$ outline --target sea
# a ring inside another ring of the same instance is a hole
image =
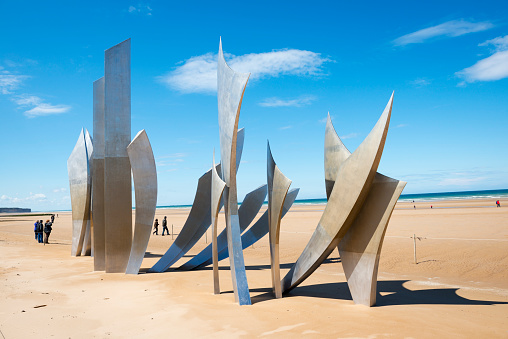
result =
[[[450,192],[430,193],[408,194],[402,194],[398,201],[401,202],[433,202],[445,200],[454,200],[479,199],[508,200],[508,189],[499,189],[497,190],[488,190],[468,191]],[[327,198],[322,198],[320,199],[299,199],[295,200],[294,205],[318,205],[327,203]],[[157,208],[187,208],[193,205],[171,205],[169,206],[157,206]],[[267,203],[265,200],[265,206]]]

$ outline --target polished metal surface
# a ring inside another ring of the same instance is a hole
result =
[[[135,194],[135,226],[131,250],[128,263],[126,270],[126,274],[138,274],[148,245],[155,214],[157,199],[157,177],[156,166],[152,148],[145,130],[141,130],[135,137],[127,148],[133,177]]]
[[[267,185],[262,185],[246,195],[242,203],[239,208],[240,232],[244,232],[254,219],[262,206],[267,193]],[[191,270],[202,265],[207,262],[212,262],[212,245],[209,245],[187,262],[178,268],[180,270]],[[218,253],[222,252],[225,248],[227,250],[228,243],[227,242],[227,232],[225,228],[217,238],[217,243]]]
[[[130,39],[129,39],[105,51],[105,119],[105,136],[104,179],[104,209],[105,231],[105,271],[113,273],[125,273],[130,254],[132,239],[132,204],[131,171],[127,148],[131,141],[131,96]]]
[[[381,249],[388,222],[398,199],[406,183],[385,176],[377,172],[364,204],[354,222],[338,246],[339,253],[351,294],[355,303],[370,306],[375,305],[377,290],[377,274]],[[325,176],[327,191],[327,197],[329,196],[328,187],[333,188],[338,169],[351,154],[343,144],[335,130],[328,115],[325,137]]]
[[[221,153],[222,177],[226,184],[223,195],[226,220],[226,226],[228,238],[228,247],[230,255],[230,264],[235,301],[242,305],[250,305],[251,301],[246,274],[242,248],[239,217],[238,212],[236,174],[236,148],[238,123],[242,100],[243,96],[250,74],[244,74],[233,71],[226,63],[222,49],[222,42],[220,41],[218,57],[217,78],[218,113]]]
[[[380,254],[388,223],[396,203],[406,183],[376,173],[374,180],[362,209],[338,246],[341,261],[352,297],[355,304],[362,304],[370,307],[376,303],[377,287],[377,277]]]
[[[362,144],[345,160],[338,170],[335,183],[328,202],[318,225],[309,242],[298,259],[283,280],[283,292],[287,292],[299,285],[325,260],[342,239],[355,220],[366,199],[375,176],[384,146],[388,129],[393,99],[393,93],[383,113],[374,127]]]
[[[91,208],[91,199],[92,187],[91,188],[88,193],[90,196],[86,198],[89,202],[88,216],[85,230],[85,234],[83,240],[83,244],[81,254],[83,256],[92,256],[92,231]],[[87,178],[91,186],[92,184],[93,176],[93,163],[92,159],[93,151],[93,145],[91,136],[87,129],[85,129],[84,138],[85,136],[85,144],[87,155],[89,174],[90,178]]]
[[[226,184],[220,177],[217,172],[215,165],[215,150],[213,156],[212,168],[211,191],[211,203],[212,245],[213,271],[214,290],[214,294],[220,294],[219,272],[218,267],[218,257],[217,234],[217,220],[221,204],[222,195]]]
[[[93,129],[94,151],[92,155],[93,162],[92,163],[93,172],[92,181],[92,216],[93,224],[92,239],[93,241],[94,271],[105,271],[105,235],[104,212],[104,155],[105,151],[104,136],[104,76],[93,83]]]
[[[280,277],[279,239],[280,237],[280,224],[282,216],[282,210],[286,196],[292,181],[282,173],[276,164],[273,158],[270,147],[269,142],[267,142],[267,172],[268,194],[268,210],[269,232],[270,257],[271,261],[271,269],[272,287],[276,298],[282,298],[281,282]]]
[[[90,171],[88,164],[88,158],[84,134],[84,130],[82,129],[75,146],[67,161],[68,174],[69,180],[72,211],[72,237],[71,256],[81,256],[83,244],[87,224],[89,219],[90,203],[90,192],[91,188]]]
[[[204,234],[211,224],[211,185],[212,171],[211,169],[199,178],[197,188],[194,200],[188,217],[178,236],[171,246],[152,268],[148,272],[164,272],[186,254]],[[244,130],[243,128],[238,131],[238,140],[237,144],[239,155],[243,147],[244,137]],[[219,173],[221,170],[221,164],[217,164],[216,168]],[[241,160],[239,156],[237,162],[238,166]]]

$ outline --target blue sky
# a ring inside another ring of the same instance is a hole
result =
[[[71,209],[66,164],[82,127],[92,130],[92,83],[104,73],[104,50],[128,38],[132,38],[132,137],[145,128],[151,141],[158,168],[159,191],[158,205],[191,204],[198,179],[211,165],[213,148],[219,154],[215,65],[220,36],[227,61],[234,70],[252,73],[242,104],[240,124],[246,131],[242,162],[238,172],[239,200],[248,192],[266,182],[266,142],[268,138],[276,164],[293,182],[292,187],[301,187],[299,198],[325,198],[323,159],[325,119],[329,111],[336,129],[348,148],[353,152],[373,127],[393,91],[395,95],[390,128],[379,172],[408,182],[404,193],[415,193],[508,188],[508,5],[507,1],[389,2],[296,1],[286,2],[258,2],[84,1],[2,1],[0,5],[0,105],[2,132],[0,138],[0,206],[30,207],[34,210]]]

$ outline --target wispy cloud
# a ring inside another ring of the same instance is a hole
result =
[[[23,75],[13,74],[10,72],[2,68],[0,68],[0,93],[5,95],[10,94],[15,90],[19,88],[24,80],[29,77]]]
[[[236,71],[246,73],[251,73],[251,80],[273,77],[278,77],[283,75],[312,76],[322,75],[322,65],[329,60],[318,53],[304,50],[290,49],[284,49],[263,53],[253,53],[239,56],[235,56],[230,54],[225,54],[228,65]],[[217,54],[208,53],[203,55],[192,57],[186,60],[174,70],[162,76],[158,77],[159,81],[167,85],[171,88],[184,93],[205,93],[212,94],[216,91],[217,81]]]
[[[290,129],[294,126],[291,125],[287,125],[289,126],[284,126],[279,128],[279,130],[285,130]]]
[[[64,192],[66,191],[66,188],[56,188],[58,189],[53,189],[54,194],[55,193]]]
[[[21,203],[29,201],[43,201],[47,199],[46,195],[41,193],[35,193],[30,192],[30,195],[26,197],[21,198],[17,197],[12,197],[5,195],[0,196],[0,201],[2,201],[6,203]]]
[[[56,114],[60,114],[65,113],[70,110],[71,107],[67,105],[55,105],[44,103],[42,99],[36,96],[28,95],[19,95],[12,100],[22,108],[31,108],[24,112],[25,116],[31,118]]]
[[[19,94],[21,88],[25,79],[31,78],[29,76],[25,75],[16,74],[0,66],[0,93],[9,96],[11,101],[17,104],[19,109],[25,109],[24,115],[30,118],[55,114],[60,114],[69,111],[71,107],[67,105],[53,105],[45,102],[40,97],[28,94]],[[34,60],[30,62],[36,63]]]
[[[403,128],[409,126],[406,124],[399,124],[394,127],[396,128]]]
[[[394,40],[393,43],[398,46],[402,46],[410,44],[425,42],[433,38],[442,37],[456,37],[470,33],[487,30],[495,26],[489,22],[472,22],[461,19],[462,20],[453,20],[434,26],[422,29],[415,32],[404,35]]]
[[[431,84],[431,81],[423,78],[418,78],[410,82],[410,84],[417,87],[422,87],[427,86]]]
[[[481,46],[494,46],[495,53],[492,55],[477,62],[473,65],[460,71],[455,73],[455,75],[465,80],[458,85],[465,85],[465,83],[469,83],[477,81],[493,81],[502,79],[508,77],[508,35],[505,36],[495,38],[484,42],[478,45]]]
[[[305,96],[300,98],[292,99],[281,99],[276,97],[268,98],[258,104],[261,106],[266,107],[300,107],[302,106],[311,104],[312,100],[313,101],[317,99],[313,96]]]
[[[341,136],[340,137],[341,140],[344,140],[354,138],[358,136],[358,133],[349,133],[349,134]]]
[[[134,5],[129,6],[127,11],[132,14],[144,14],[148,16],[151,16],[152,14],[152,9],[148,4],[144,4],[140,3],[136,6],[132,6]]]

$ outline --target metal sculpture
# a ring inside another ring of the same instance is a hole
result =
[[[91,236],[93,223],[91,221],[91,197],[92,185],[89,192],[90,196],[89,199],[90,201],[88,215],[88,219],[86,224],[85,233],[83,239],[83,244],[81,254],[83,256],[88,256],[92,255],[92,241]],[[93,178],[93,163],[92,159],[93,151],[93,145],[92,140],[90,134],[86,128],[84,135],[85,141],[85,148],[86,146],[88,164],[90,179],[90,184],[92,184]]]
[[[213,157],[212,167],[211,194],[211,203],[212,245],[213,271],[214,290],[214,294],[220,294],[219,272],[218,267],[218,260],[217,237],[217,220],[219,211],[221,207],[221,201],[223,192],[226,184],[220,177],[217,172],[215,165],[215,151]]]
[[[317,227],[309,242],[298,259],[283,280],[283,292],[287,292],[296,287],[314,272],[340,242],[354,222],[365,202],[371,188],[382,153],[390,120],[393,97],[393,93],[383,113],[370,133],[358,148],[342,163],[337,172],[335,183],[330,195],[329,200]]]
[[[128,153],[132,170],[134,184],[136,205],[135,210],[135,227],[129,259],[126,270],[126,274],[138,274],[148,245],[155,213],[157,200],[157,177],[156,166],[152,148],[145,130],[141,130],[136,136],[126,149]]]
[[[72,211],[72,237],[71,256],[81,256],[83,245],[86,229],[90,216],[90,204],[91,178],[86,143],[84,135],[84,130],[82,129],[75,146],[67,162],[69,180]]]
[[[130,254],[132,239],[132,212],[131,171],[127,148],[131,140],[131,98],[130,53],[130,39],[129,39],[105,51],[105,146],[104,169],[104,201],[105,231],[105,271],[113,273],[125,273]]]
[[[105,271],[105,232],[104,209],[104,155],[105,151],[104,108],[104,84],[105,86],[104,76],[93,83],[93,129],[94,151],[92,155],[93,162],[92,193],[92,213],[93,227],[94,271]]]
[[[199,178],[195,197],[189,215],[180,233],[171,246],[166,252],[148,272],[164,272],[175,263],[193,247],[196,243],[204,234],[211,224],[211,189],[212,171],[211,169]],[[238,131],[238,141],[237,146],[239,154],[237,162],[237,169],[240,162],[242,152],[244,137],[244,130],[243,128]],[[221,171],[221,163],[216,166],[217,171]]]
[[[286,196],[292,181],[289,178],[285,177],[276,164],[273,158],[270,147],[269,142],[267,142],[267,172],[268,194],[268,209],[269,231],[270,256],[271,262],[271,269],[272,287],[276,298],[282,298],[280,274],[279,245],[281,214]]]
[[[244,74],[235,72],[227,65],[223,54],[221,41],[220,41],[218,57],[217,80],[218,114],[221,151],[222,177],[226,184],[223,195],[226,220],[226,226],[228,238],[228,247],[230,255],[230,264],[235,301],[242,305],[250,305],[251,303],[243,256],[238,211],[236,176],[236,155],[237,132],[240,110],[243,96],[250,74]]]
[[[338,245],[338,249],[350,291],[355,303],[370,306],[375,305],[376,299],[378,266],[382,244],[389,220],[398,199],[406,183],[385,176],[376,172],[371,188],[361,209],[352,225]],[[343,144],[338,136],[328,114],[325,136],[325,178],[328,198],[334,185],[338,169],[351,154]]]
[[[238,214],[240,223],[240,232],[243,233],[254,219],[262,206],[267,193],[267,185],[263,185],[254,190],[246,195],[241,205],[240,205]],[[209,245],[187,262],[178,268],[180,270],[190,270],[202,265],[205,262],[212,260],[212,245]],[[217,238],[217,253],[221,252],[225,249],[227,249],[227,233],[225,228]],[[212,221],[213,219],[213,213],[212,215]]]

